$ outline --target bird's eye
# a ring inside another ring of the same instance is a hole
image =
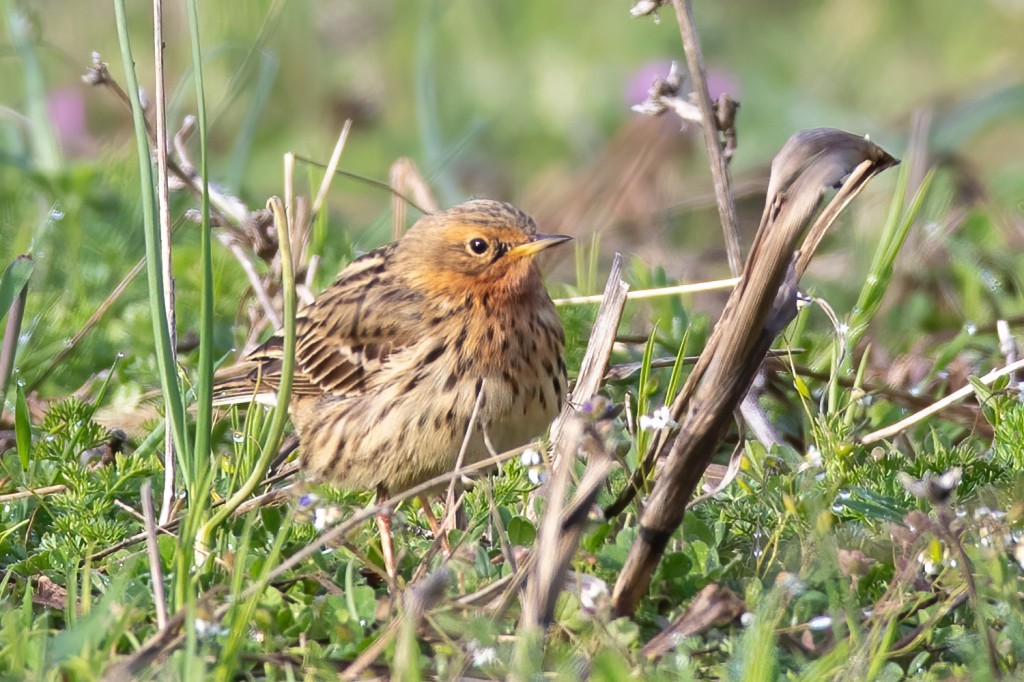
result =
[[[475,254],[480,255],[484,254],[488,249],[488,244],[484,239],[478,238],[473,238],[468,245],[470,251]]]

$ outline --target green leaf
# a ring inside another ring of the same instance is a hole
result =
[[[19,382],[16,387],[15,423],[16,443],[19,458],[23,471],[27,471],[29,466],[31,445],[31,427],[28,407],[23,388]]]
[[[671,404],[675,398],[679,387],[681,372],[685,362],[685,352],[689,338],[691,326],[687,326],[684,332],[677,354],[666,390],[665,404]]]
[[[525,518],[520,516],[515,516],[510,521],[508,525],[507,530],[510,542],[514,545],[523,546],[528,546],[534,542],[537,532],[533,524]]]
[[[882,495],[878,495],[867,489],[859,487],[850,488],[851,498],[842,500],[841,505],[848,511],[868,519],[875,519],[897,523],[901,521],[906,511],[899,506],[895,501]]]
[[[30,256],[23,255],[14,259],[5,269],[0,278],[0,320],[4,317],[9,310],[15,299],[27,284],[30,278],[34,265]]]
[[[619,650],[609,647],[605,647],[598,652],[593,661],[590,673],[592,681],[612,681],[629,679],[632,672],[628,661]]]
[[[801,377],[797,375],[794,375],[794,385],[800,396],[806,400],[811,400],[811,392]]]
[[[983,403],[988,402],[992,396],[992,390],[977,377],[975,376],[969,376],[968,380],[972,386],[977,396],[978,402]]]

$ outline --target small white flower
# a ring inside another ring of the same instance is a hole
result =
[[[677,426],[676,422],[672,420],[670,410],[666,405],[656,410],[652,415],[642,415],[639,419],[639,425],[642,430],[657,431],[668,429]]]
[[[931,553],[926,550],[922,550],[918,556],[918,561],[922,566],[925,575],[930,576],[936,576],[939,572],[939,565],[934,562],[931,557]]]
[[[481,647],[472,651],[473,663],[474,667],[482,667],[491,665],[497,662],[497,654],[494,647]]]
[[[227,629],[222,627],[219,623],[214,623],[197,617],[194,623],[197,636],[202,639],[215,637],[227,634]]]
[[[801,472],[822,467],[823,462],[820,450],[812,443],[808,448],[806,453],[804,456],[804,461],[798,468],[798,472]]]
[[[341,513],[338,507],[319,507],[314,510],[314,528],[318,531],[322,531],[339,521],[341,517]]]
[[[607,583],[600,579],[589,576],[581,583],[579,596],[581,605],[586,611],[595,612],[607,601],[608,591]]]
[[[528,480],[534,485],[541,485],[549,480],[549,474],[546,468],[535,466],[529,468],[527,472]]]
[[[744,612],[740,617],[740,622],[743,627],[749,627],[755,622],[755,617],[753,613],[749,612]]]
[[[520,460],[523,467],[529,467],[537,465],[541,463],[541,457],[539,452],[532,448],[526,448],[521,454]]]
[[[832,618],[829,616],[818,616],[810,620],[807,625],[810,630],[815,631],[826,630],[832,628]]]

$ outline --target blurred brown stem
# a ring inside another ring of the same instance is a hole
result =
[[[724,234],[727,255],[731,272],[735,277],[743,270],[743,262],[739,239],[738,221],[730,186],[730,178],[719,135],[716,112],[710,96],[701,48],[695,25],[690,0],[673,0],[688,68],[703,123],[701,127],[704,137],[714,184],[716,200]]]
[[[8,316],[7,323],[0,348],[0,412],[3,412],[3,405],[6,399],[7,391],[14,368],[14,364],[27,297],[28,289],[27,281],[16,297],[8,310]],[[29,258],[27,255],[19,258]]]

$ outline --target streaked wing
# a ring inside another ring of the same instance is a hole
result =
[[[422,313],[422,304],[414,293],[390,276],[388,265],[395,246],[388,245],[362,256],[343,270],[335,282],[297,315],[296,367],[293,379],[292,394],[313,396],[325,394],[350,395],[361,393],[369,379],[385,365],[390,357],[417,340],[416,330]],[[274,391],[279,387],[283,350],[283,337],[279,332],[250,354],[241,365],[218,386],[216,399],[220,401]]]

